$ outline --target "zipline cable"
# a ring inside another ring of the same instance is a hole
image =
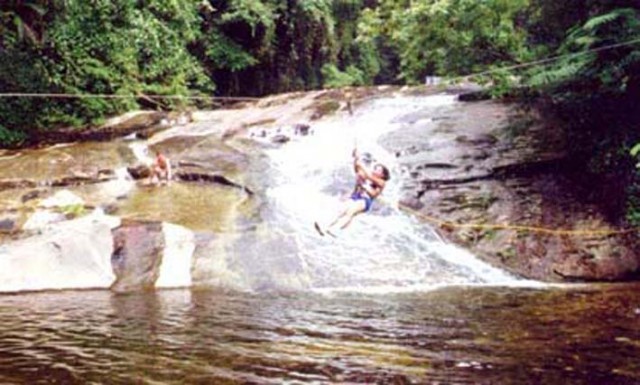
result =
[[[639,227],[620,230],[579,230],[553,229],[541,227],[505,224],[488,224],[456,223],[441,220],[401,206],[402,208],[427,221],[434,223],[443,228],[502,229],[566,235],[607,235],[626,234],[639,231]],[[0,93],[0,98],[20,97],[41,98],[93,98],[116,99],[138,98],[161,99],[209,100],[257,101],[263,99],[258,97],[204,96],[164,95],[129,95],[107,94],[77,94],[55,93],[30,93],[11,92],[7,93]],[[536,66],[550,63],[565,58],[570,58],[640,43],[640,38],[590,49],[584,51],[550,57],[533,61],[478,72],[446,79],[454,83],[460,80],[489,74],[501,71],[505,71]],[[357,134],[353,145],[357,148]]]
[[[454,229],[452,228],[465,229],[510,230],[539,233],[554,235],[582,236],[601,235],[615,235],[628,234],[640,231],[640,227],[636,227],[618,230],[610,229],[611,230],[599,229],[572,230],[566,229],[555,229],[537,226],[516,225],[508,224],[490,224],[468,223],[457,223],[449,221],[445,221],[435,217],[427,215],[402,205],[398,205],[401,209],[410,213],[428,222],[430,222],[444,229]]]
[[[198,100],[225,100],[248,101],[257,101],[263,99],[259,97],[208,96],[191,96],[172,94],[174,95],[129,95],[107,94],[78,94],[56,93],[30,93],[11,92],[7,93],[0,93],[0,98],[4,97],[63,98],[96,98],[115,99],[138,98],[144,97],[154,99],[175,99]],[[486,75],[491,73],[535,66],[545,64],[565,58],[577,57],[588,54],[636,44],[640,43],[640,38],[636,38],[628,41],[607,45],[578,52],[554,56],[543,59],[477,72],[448,78],[449,81],[454,82],[463,79]]]
[[[612,44],[587,50],[568,54],[559,55],[524,63],[492,69],[466,75],[462,75],[451,78],[448,79],[453,82],[463,79],[480,76],[501,71],[507,71],[515,69],[524,68],[545,64],[565,58],[569,58],[581,56],[596,52],[598,52],[635,44],[640,43],[640,38],[634,39],[624,42]]]
[[[130,95],[108,94],[77,94],[55,93],[22,93],[14,92],[12,93],[0,93],[0,97],[20,97],[43,98],[92,98],[115,99],[145,98],[154,99],[175,99],[198,100],[221,100],[244,101],[255,101],[260,100],[263,98],[253,97],[214,96],[195,96],[173,95]]]

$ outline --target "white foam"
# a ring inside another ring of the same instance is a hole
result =
[[[381,134],[402,128],[398,115],[456,104],[456,97],[452,95],[437,95],[425,97],[398,97],[373,101],[352,116],[339,120],[329,120],[314,124],[315,135],[296,139],[268,153],[277,176],[273,186],[267,193],[275,222],[272,227],[293,226],[298,229],[298,242],[315,290],[319,292],[350,291],[381,293],[434,290],[445,286],[468,285],[487,285],[540,287],[540,283],[521,279],[483,262],[466,250],[444,242],[425,224],[419,223],[411,215],[399,210],[396,203],[401,193],[400,178],[392,178],[381,197],[374,202],[375,208],[371,214],[361,215],[336,239],[322,238],[313,229],[313,220],[326,224],[336,215],[352,187],[353,176],[351,151],[356,143],[359,150],[373,153],[375,159],[391,169],[393,174],[398,175],[400,167],[393,155],[388,153],[378,142]]]

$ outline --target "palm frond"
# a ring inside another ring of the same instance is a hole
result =
[[[575,77],[589,64],[589,61],[583,60],[578,61],[568,62],[556,65],[553,67],[535,74],[528,81],[529,86],[536,88],[557,84],[566,81]]]
[[[47,11],[45,8],[37,4],[32,3],[28,3],[23,6],[31,10],[40,16],[44,16],[44,15]]]
[[[588,20],[581,28],[588,31],[592,31],[597,29],[601,26],[609,23],[620,17],[621,15],[620,9],[613,10],[614,11],[594,17]]]

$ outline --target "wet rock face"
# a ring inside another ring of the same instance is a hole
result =
[[[297,123],[292,125],[278,128],[274,130],[268,130],[263,127],[257,127],[250,130],[248,134],[250,138],[259,140],[264,139],[268,142],[275,145],[284,145],[297,137],[313,135],[313,131],[311,125],[304,123]]]
[[[554,273],[568,280],[589,281],[615,281],[630,278],[640,269],[640,264],[633,250],[616,245],[612,245],[605,241],[601,245],[598,250],[591,254],[573,255],[569,255],[563,260],[555,264],[554,269]]]
[[[0,234],[3,233],[9,233],[14,231],[18,229],[17,220],[16,216],[6,217],[2,217],[4,216],[0,215]]]
[[[114,120],[102,126],[79,131],[70,127],[68,130],[60,130],[49,132],[44,132],[39,139],[44,142],[55,143],[86,141],[90,140],[95,141],[105,141],[129,135],[136,132],[140,137],[149,136],[153,133],[166,129],[166,124],[162,124],[168,119],[171,118],[171,114],[165,112],[147,111],[136,111]]]
[[[22,203],[25,203],[32,200],[41,198],[46,192],[45,190],[33,190],[21,196],[21,199]]]
[[[294,125],[294,133],[297,135],[305,136],[309,134],[310,130],[310,125],[301,123]]]
[[[575,280],[586,281],[613,281],[627,278],[640,270],[640,258],[635,235],[615,233],[620,229],[609,221],[601,202],[589,200],[576,182],[580,170],[574,170],[565,155],[568,144],[558,126],[543,122],[539,117],[522,114],[515,106],[488,101],[469,103],[459,103],[439,111],[430,120],[408,116],[403,120],[406,124],[402,130],[390,134],[381,141],[397,158],[402,170],[402,194],[400,205],[421,218],[425,224],[436,228],[443,237],[466,248],[487,261],[525,277],[549,281]]]
[[[142,179],[150,177],[151,173],[149,166],[142,164],[138,164],[131,166],[127,167],[127,171],[132,178],[136,180]]]
[[[127,221],[112,231],[113,237],[113,252],[111,258],[113,270],[117,278],[110,289],[117,292],[125,292],[152,289],[159,276],[165,242],[161,222]]]
[[[283,134],[277,134],[271,138],[271,141],[274,143],[282,144],[286,143],[291,140],[290,139],[289,137]]]

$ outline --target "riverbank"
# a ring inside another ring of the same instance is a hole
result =
[[[195,266],[209,266],[211,255],[219,254],[226,264],[236,264],[234,250],[249,239],[277,252],[280,248],[290,249],[293,257],[302,245],[274,233],[268,223],[257,220],[275,208],[264,209],[275,176],[265,172],[266,162],[264,151],[280,151],[291,143],[308,141],[312,151],[314,136],[331,125],[338,136],[343,124],[367,125],[374,100],[411,100],[411,109],[386,118],[395,129],[376,139],[394,159],[392,183],[400,189],[398,206],[425,225],[415,232],[431,233],[433,227],[444,240],[463,247],[494,266],[523,277],[546,281],[612,281],[633,279],[638,269],[637,240],[635,233],[627,233],[609,218],[599,201],[590,200],[575,175],[580,173],[566,156],[568,142],[561,128],[529,112],[525,113],[514,104],[486,100],[450,103],[437,108],[421,106],[421,98],[440,93],[461,94],[464,89],[376,87],[275,95],[259,101],[213,111],[195,111],[181,115],[136,114],[127,119],[113,120],[114,127],[91,130],[90,142],[2,152],[0,179],[0,235],[7,240],[26,238],[98,208],[115,217],[98,229],[102,244],[114,243],[114,255],[154,255],[147,281],[134,283],[131,287],[154,285],[163,254],[176,252],[171,239],[177,233],[190,245],[185,252]],[[206,267],[208,280],[245,290],[256,285],[299,289],[313,285],[305,262],[296,257],[282,265],[305,273],[274,272],[265,285],[252,269],[245,279],[226,271]],[[171,160],[177,184],[165,189],[151,189],[143,183],[145,166],[136,153],[161,149]],[[35,244],[55,242],[56,231],[14,245],[20,256],[12,259],[14,269]],[[53,207],[42,203],[66,188],[82,198]],[[68,236],[62,249],[81,256],[83,250]],[[96,251],[96,260],[108,267],[111,250]],[[107,267],[98,272],[106,287],[115,279]],[[193,283],[186,263],[181,286]],[[45,248],[56,261],[63,252],[59,248]],[[248,261],[256,257],[246,250],[238,253]],[[139,274],[128,270],[115,275],[131,277]],[[22,281],[30,288],[32,279],[27,272]],[[149,249],[137,247],[146,236]],[[313,168],[322,166],[314,159]],[[81,287],[94,287],[88,281]],[[198,261],[202,254],[208,262]]]

